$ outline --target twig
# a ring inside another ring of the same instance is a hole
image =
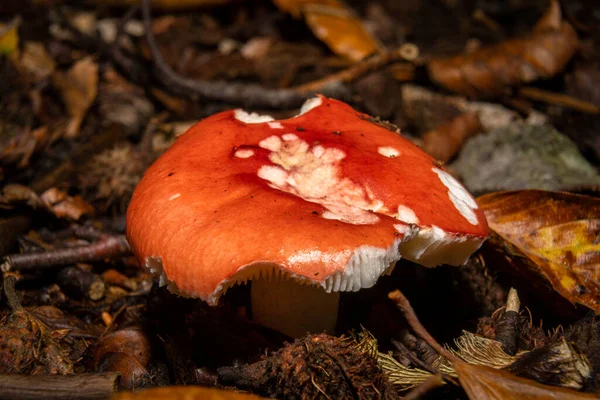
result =
[[[372,71],[380,69],[388,65],[405,59],[404,52],[400,49],[395,51],[380,53],[369,58],[346,69],[317,80],[301,85],[294,87],[297,92],[309,94],[321,91],[329,85],[342,82],[351,82]],[[414,69],[411,64],[405,62],[406,68],[410,67]]]
[[[21,400],[37,400],[41,399],[50,400],[71,400],[75,399],[86,400],[107,399],[115,390],[117,386],[118,373],[112,372],[105,373],[87,373],[72,375],[33,376],[17,375],[0,375],[0,398],[4,399]]]
[[[411,390],[402,397],[403,400],[414,400],[421,399],[428,393],[435,388],[443,386],[444,382],[443,378],[441,374],[437,373],[426,380]]]
[[[300,106],[305,99],[313,93],[301,93],[292,89],[271,89],[260,86],[220,81],[208,81],[185,78],[177,73],[166,63],[154,38],[152,31],[150,9],[151,0],[142,0],[142,11],[146,37],[154,62],[156,77],[169,89],[191,97],[199,97],[231,103],[242,103],[249,107],[286,108],[295,108]],[[328,96],[337,97],[345,95],[345,89],[337,82],[322,88],[322,92]]]
[[[398,290],[389,293],[388,296],[396,305],[404,315],[408,323],[417,335],[423,339],[428,344],[442,356],[452,362],[460,362],[457,357],[441,346],[428,332],[420,322],[412,307],[404,295]]]
[[[438,371],[430,365],[421,360],[418,356],[408,349],[404,344],[397,340],[393,339],[392,338],[391,342],[396,348],[398,351],[404,355],[417,367],[427,371],[435,375]]]
[[[39,253],[19,254],[10,255],[5,257],[4,262],[0,267],[3,272],[14,271],[20,271],[78,263],[97,261],[123,256],[130,254],[131,250],[125,237],[121,235],[116,236],[104,235],[98,242],[88,245],[69,248],[57,249]]]
[[[600,107],[594,104],[565,94],[555,93],[532,87],[524,87],[519,89],[519,94],[524,97],[533,100],[544,102],[550,104],[561,106],[585,113],[597,114],[600,113]]]
[[[17,294],[15,288],[16,283],[18,279],[16,275],[12,273],[3,273],[3,287],[7,302],[9,306],[13,312],[24,309],[21,305]]]

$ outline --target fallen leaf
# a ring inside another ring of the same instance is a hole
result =
[[[233,0],[152,0],[152,8],[164,10],[176,10],[200,7],[205,7],[216,6],[229,3]],[[95,3],[104,6],[124,7],[137,6],[140,4],[140,0],[94,0]]]
[[[5,24],[0,24],[0,55],[9,55],[18,50],[19,40],[18,28],[22,19],[18,16],[9,22]]]
[[[600,199],[592,197],[559,192],[535,190],[525,190],[491,193],[480,197],[476,200],[485,213],[490,227],[493,231],[527,257],[535,266],[537,274],[548,280],[556,291],[570,302],[582,304],[592,309],[596,312],[600,312]]]
[[[539,383],[528,379],[517,377],[505,371],[494,369],[489,367],[472,365],[459,361],[452,363],[461,384],[470,399],[479,400],[541,399],[598,399],[597,394],[584,393],[569,389],[545,385]]]
[[[81,197],[77,196],[72,197],[61,191],[56,188],[52,188],[45,191],[40,197],[41,200],[47,208],[51,211],[59,218],[69,218],[77,221],[83,214],[91,214],[94,212],[94,208],[83,200]]]
[[[337,0],[274,0],[275,4],[281,9],[291,14],[296,18],[303,16],[313,33],[330,47],[332,51],[352,61],[358,61],[378,51],[380,44],[365,28],[362,22],[356,15],[344,2]]]
[[[86,57],[77,62],[66,72],[62,72],[58,71],[53,74],[53,84],[59,91],[66,107],[69,118],[69,122],[66,130],[65,137],[70,138],[76,137],[79,132],[81,124],[88,110],[94,101],[96,97],[98,89],[98,67],[91,57]]]
[[[56,68],[56,63],[48,53],[42,43],[36,42],[25,42],[20,61],[20,65],[24,70],[27,73],[32,76],[32,77],[35,82],[40,81],[49,77],[53,74]]]
[[[451,120],[450,122],[425,133],[423,137],[423,150],[438,160],[443,162],[447,162],[451,160],[461,148],[463,143],[469,138],[481,131],[481,126],[477,112],[469,112],[460,115]]]
[[[250,394],[228,391],[215,388],[192,386],[171,386],[167,387],[150,389],[135,393],[124,392],[113,395],[109,400],[178,400],[182,399],[191,400],[259,400],[265,398]]]
[[[578,49],[579,43],[577,35],[572,26],[562,19],[559,2],[554,0],[547,12],[538,22],[528,37],[510,39],[496,45],[484,47],[469,54],[446,58],[432,59],[427,66],[430,77],[436,83],[452,91],[474,97],[490,97],[503,94],[509,87],[543,78],[552,77],[563,69]]]

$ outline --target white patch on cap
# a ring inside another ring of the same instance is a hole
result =
[[[378,147],[378,153],[386,157],[390,158],[394,158],[400,155],[400,151],[395,148],[386,146],[382,147]]]
[[[272,129],[284,129],[283,125],[279,122],[275,121],[277,122],[268,122],[268,126]]]
[[[286,184],[286,180],[288,176],[287,172],[280,168],[275,166],[268,166],[266,165],[261,167],[258,171],[258,176],[261,178],[270,182],[276,186],[282,186]]]
[[[175,194],[170,197],[169,196],[169,201],[179,198],[181,195],[181,193],[176,193],[178,194]]]
[[[318,97],[314,97],[305,101],[301,108],[299,114],[296,116],[298,116],[302,115],[319,106],[322,104],[322,98]]]
[[[403,205],[399,205],[398,208],[398,212],[397,219],[403,222],[410,224],[416,224],[420,223],[418,218],[412,209]]]
[[[292,134],[285,134],[282,141],[278,136],[268,137],[259,143],[260,147],[270,150],[269,159],[276,166],[264,166],[259,169],[258,176],[268,181],[273,188],[296,195],[306,201],[323,205],[327,210],[321,215],[326,219],[333,219],[356,225],[375,224],[381,219],[373,211],[387,212],[383,202],[375,197],[371,191],[349,179],[341,176],[342,172],[340,163],[346,156],[345,152],[337,148],[328,148],[318,145],[312,147],[305,141]]]
[[[460,183],[450,174],[438,168],[431,168],[438,176],[441,181],[448,189],[449,197],[455,207],[466,220],[473,225],[478,225],[479,222],[475,213],[473,210],[477,209],[478,205],[474,199]]]
[[[234,154],[236,157],[244,159],[252,157],[254,154],[254,150],[250,149],[238,149],[240,150],[236,150]]]
[[[247,124],[262,123],[274,121],[274,118],[268,115],[263,115],[253,112],[249,113],[244,110],[240,109],[236,109],[234,112],[234,117],[238,120]]]
[[[279,151],[282,143],[280,138],[277,136],[273,135],[259,142],[259,147],[275,152]]]

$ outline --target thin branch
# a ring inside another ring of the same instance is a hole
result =
[[[208,81],[186,78],[178,74],[168,65],[163,57],[152,33],[150,9],[151,0],[142,0],[142,11],[146,37],[154,62],[156,76],[168,89],[193,97],[198,97],[231,103],[242,103],[249,107],[284,108],[298,108],[304,100],[315,93],[301,93],[292,89],[271,89],[260,86],[220,81]],[[335,97],[345,96],[346,92],[338,81],[321,88],[325,95]]]
[[[1,266],[2,272],[15,271],[23,271],[41,268],[78,263],[98,261],[114,258],[131,254],[131,250],[125,237],[121,235],[115,236],[107,235],[103,235],[99,241],[89,245],[58,249],[36,253],[10,255],[5,257],[4,262]]]
[[[406,298],[398,289],[389,293],[388,296],[396,305],[404,315],[407,321],[416,334],[421,338],[442,356],[452,362],[460,362],[458,358],[445,349],[434,339],[420,322],[408,300]]]

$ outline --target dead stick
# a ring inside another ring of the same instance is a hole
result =
[[[57,249],[38,253],[20,254],[10,255],[5,257],[4,262],[1,266],[2,272],[13,271],[21,271],[47,267],[87,262],[98,261],[109,259],[130,254],[131,250],[125,237],[121,235],[117,236],[104,235],[98,242],[88,245],[69,248]]]
[[[142,11],[146,37],[153,59],[157,76],[166,87],[186,95],[233,103],[243,103],[247,106],[252,107],[283,108],[298,108],[305,99],[312,94],[302,93],[292,89],[271,89],[260,86],[219,81],[209,81],[186,78],[178,74],[166,63],[154,38],[152,31],[150,9],[151,0],[142,0]],[[322,88],[323,94],[334,97],[346,96],[345,89],[337,81],[336,83]]]
[[[351,82],[368,73],[382,68],[395,62],[405,59],[404,54],[399,50],[377,54],[372,57],[354,65],[346,69],[317,80],[293,88],[299,92],[308,94],[322,91],[325,88],[330,84],[344,82]],[[406,65],[412,67],[412,64],[406,63]]]
[[[597,114],[600,113],[600,107],[594,104],[565,94],[556,93],[532,87],[524,87],[519,89],[519,94],[524,97],[533,100],[544,102],[550,104],[561,106],[585,113]]]
[[[45,376],[5,375],[0,375],[0,398],[4,399],[21,400],[38,400],[42,399],[49,400],[73,400],[77,399],[84,400],[106,399],[116,390],[118,374],[113,372],[106,373],[94,373],[60,376],[61,375]]]
[[[18,279],[16,275],[9,272],[3,273],[3,287],[7,302],[9,306],[13,312],[20,310],[24,307],[20,304],[19,298],[16,291],[15,286]]]
[[[420,322],[412,307],[404,295],[398,290],[389,293],[388,296],[396,305],[404,315],[407,321],[416,334],[420,337],[443,357],[453,362],[457,361],[460,362],[460,360],[439,344],[429,333]]]

